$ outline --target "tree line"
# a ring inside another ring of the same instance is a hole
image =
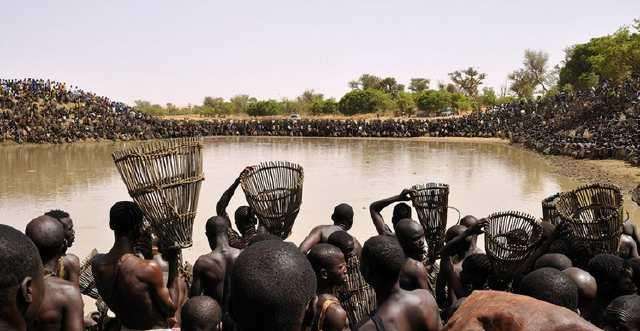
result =
[[[237,95],[229,99],[205,97],[201,105],[180,107],[170,104],[163,106],[140,100],[134,102],[136,110],[156,115],[175,115],[198,114],[204,116],[226,116],[231,115],[270,116],[292,114],[317,115],[335,115],[380,114],[393,116],[416,115],[436,115],[479,110],[520,99],[540,98],[562,92],[572,92],[589,89],[602,82],[620,83],[631,76],[640,74],[640,20],[635,20],[631,26],[624,26],[612,34],[594,38],[586,43],[574,45],[566,50],[564,60],[553,68],[549,63],[549,54],[540,50],[525,50],[522,66],[507,75],[508,85],[497,92],[491,87],[483,86],[487,75],[473,66],[448,73],[449,82],[437,82],[433,87],[430,78],[421,77],[411,78],[407,85],[398,82],[396,78],[365,74],[348,83],[350,90],[337,101],[313,90],[307,90],[294,99],[269,100],[259,100],[248,95]]]

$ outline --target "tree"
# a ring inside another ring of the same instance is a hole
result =
[[[445,90],[427,90],[417,95],[416,100],[416,104],[418,109],[432,113],[439,112],[451,105],[451,94]]]
[[[416,105],[414,99],[412,95],[406,92],[400,92],[398,96],[395,98],[395,102],[397,110],[400,112],[407,114],[411,114],[415,113],[415,109]]]
[[[231,109],[233,113],[238,114],[247,112],[247,109],[248,103],[258,101],[254,98],[250,97],[251,96],[244,94],[240,94],[242,95],[236,95],[232,97],[229,101],[231,105]]]
[[[485,87],[481,96],[480,97],[480,101],[481,105],[486,106],[484,107],[490,108],[496,105],[498,99],[494,89],[489,87]]]
[[[386,110],[390,108],[392,103],[388,95],[379,90],[371,89],[364,90],[353,90],[344,95],[340,100],[338,104],[338,108],[340,112],[346,115],[350,115],[370,113]]]
[[[535,85],[534,80],[530,74],[524,69],[518,69],[508,75],[508,78],[511,82],[509,89],[514,92],[518,98],[524,98],[529,99],[533,96],[535,89]]]
[[[399,95],[399,93],[404,91],[405,86],[402,84],[398,84],[395,78],[391,77],[386,77],[379,82],[377,88],[378,89],[390,95],[395,98]]]
[[[315,100],[311,105],[310,109],[312,114],[317,115],[325,115],[334,114],[338,113],[338,103],[332,98],[324,100]]]
[[[481,73],[473,67],[468,68],[463,70],[458,70],[448,74],[453,83],[464,93],[468,96],[473,98],[477,97],[479,87],[482,83],[482,82],[486,77],[486,73]]]
[[[322,101],[324,98],[323,94],[319,93],[315,93],[311,88],[310,90],[305,90],[302,95],[298,96],[296,99],[299,105],[299,112],[304,113],[310,112],[312,104],[317,101]]]
[[[520,98],[532,98],[535,93],[538,92],[538,88],[540,88],[539,92],[547,94],[551,86],[555,84],[555,71],[548,69],[548,61],[549,57],[546,52],[527,49],[524,55],[523,68],[518,69],[508,75],[508,79],[511,81],[511,90]]]
[[[359,89],[363,90],[372,89],[379,89],[380,87],[381,78],[377,76],[369,74],[363,74],[356,80],[349,83],[350,87],[353,89]]]
[[[424,91],[428,89],[430,84],[430,80],[425,78],[411,78],[409,89],[410,90],[415,93],[419,93]]]
[[[219,97],[215,98],[209,96],[205,97],[202,105],[206,110],[207,115],[211,115],[216,114],[214,115],[230,114],[232,111],[232,104],[228,103],[222,98]]]
[[[282,105],[278,101],[274,100],[268,100],[264,101],[259,101],[253,102],[248,104],[247,113],[251,116],[272,116],[282,114],[283,110]]]

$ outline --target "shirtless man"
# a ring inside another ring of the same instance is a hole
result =
[[[377,311],[372,315],[371,319],[362,325],[358,330],[363,331],[382,331],[386,330],[409,331],[418,330],[435,331],[440,330],[441,326],[437,304],[429,291],[420,289],[412,291],[407,291],[400,288],[398,279],[402,268],[405,263],[405,258],[402,248],[395,237],[382,235],[371,238],[365,242],[362,253],[361,268],[364,276],[368,283],[375,288],[378,305]]]
[[[349,330],[349,324],[347,320],[347,313],[343,308],[338,300],[334,295],[339,286],[345,284],[347,277],[347,267],[343,253],[336,247],[329,244],[322,243],[314,246],[309,252],[307,256],[316,274],[318,287],[317,292],[317,298],[314,304],[314,316],[311,331],[344,331]]]
[[[52,330],[81,331],[84,327],[83,304],[79,288],[70,282],[58,277],[55,272],[60,258],[65,249],[65,235],[63,225],[56,219],[45,215],[28,222],[25,233],[31,239],[38,249],[44,268],[45,277],[44,281],[45,287],[45,295],[32,330]]]
[[[134,243],[140,235],[143,215],[138,206],[134,202],[122,201],[117,203],[111,208],[109,226],[114,231],[115,241],[109,253],[96,255],[92,261],[92,268],[98,291],[105,302],[121,322],[124,330],[138,329],[143,330],[158,328],[166,328],[175,324],[175,305],[171,299],[169,291],[164,283],[161,268],[155,261],[142,259],[135,255],[133,248]]]
[[[402,289],[406,290],[423,289],[432,290],[429,285],[428,280],[428,273],[427,269],[423,263],[424,258],[426,254],[425,249],[425,240],[423,227],[418,223],[409,219],[403,219],[396,223],[395,229],[397,238],[407,258],[400,273],[399,281]]]
[[[230,246],[228,242],[227,229],[228,229],[226,219],[218,215],[207,220],[206,227],[206,235],[208,239],[211,252],[207,254],[200,256],[195,263],[193,271],[193,281],[190,293],[190,297],[202,295],[206,295],[211,297],[220,303],[225,311],[225,304],[228,294],[226,290],[228,285],[225,281],[236,259],[241,251]]]
[[[351,228],[353,224],[353,217],[354,213],[352,207],[345,203],[343,203],[336,206],[331,217],[334,223],[333,225],[322,225],[315,227],[299,246],[300,250],[305,254],[314,246],[319,243],[326,243],[330,235],[337,231],[343,231],[348,232]],[[360,243],[354,238],[356,253],[359,257],[361,248]]]
[[[378,235],[386,234],[390,235],[394,233],[385,223],[381,213],[384,208],[394,203],[404,201],[410,201],[410,190],[404,189],[400,194],[392,197],[374,202],[370,206],[370,214]],[[396,205],[393,210],[392,223],[393,227],[395,228],[396,223],[402,219],[411,219],[411,207],[407,204],[403,202]]]
[[[63,268],[60,269],[58,276],[73,283],[77,286],[79,286],[80,262],[79,257],[66,251],[72,247],[75,240],[75,234],[73,222],[70,216],[67,212],[60,210],[51,210],[44,214],[51,217],[52,217],[61,222],[64,228],[65,236],[65,247],[62,258],[62,262]]]
[[[245,172],[249,170],[249,167],[244,169],[240,175],[223,194],[216,205],[217,216],[225,217],[228,221],[228,235],[231,246],[240,249],[242,249],[246,247],[253,236],[257,235],[257,220],[250,206],[241,206],[237,208],[234,214],[235,223],[240,235],[232,228],[230,218],[226,210],[237,188],[240,184],[240,180]]]
[[[45,292],[43,277],[43,268],[37,248],[29,238],[19,231],[6,225],[0,223],[0,330],[15,331],[26,331],[29,323],[35,320],[38,315]]]

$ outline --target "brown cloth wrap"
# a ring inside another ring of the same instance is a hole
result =
[[[461,305],[449,320],[444,329],[448,331],[478,331],[482,330],[503,331],[565,331],[600,330],[570,310],[526,296],[496,291],[474,291]]]

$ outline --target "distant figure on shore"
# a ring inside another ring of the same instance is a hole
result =
[[[354,213],[352,207],[345,203],[343,203],[336,206],[332,215],[333,225],[320,225],[315,227],[300,245],[300,249],[303,253],[307,253],[312,247],[319,243],[326,243],[330,235],[337,231],[343,231],[348,232],[351,228],[353,224],[353,219]],[[361,246],[355,237],[354,239],[356,254],[360,256]]]
[[[103,299],[121,322],[123,330],[144,330],[169,327],[175,324],[175,307],[167,287],[163,282],[162,268],[155,261],[142,259],[134,254],[133,244],[141,234],[142,220],[143,215],[139,207],[134,202],[122,201],[117,203],[111,208],[109,225],[114,232],[115,240],[112,249],[106,254],[96,255],[92,262],[92,268],[98,290]]]
[[[19,231],[7,225],[0,224],[0,330],[15,331],[26,331],[29,324],[37,318],[45,292],[45,287],[43,277],[43,268],[37,248],[29,238]]]
[[[225,217],[228,221],[228,232],[230,245],[235,248],[242,249],[246,247],[251,239],[257,234],[257,219],[250,206],[241,206],[237,208],[234,214],[235,225],[240,233],[239,236],[231,226],[231,221],[226,209],[238,186],[243,175],[249,168],[245,168],[240,175],[223,194],[216,205],[217,216]]]
[[[411,201],[410,195],[411,191],[405,188],[400,194],[392,197],[374,202],[370,205],[370,214],[374,225],[378,234],[382,235],[384,234],[391,235],[394,233],[396,224],[402,219],[411,219],[412,213],[411,207],[403,201]],[[397,202],[401,202],[394,206],[392,218],[391,222],[394,230],[390,229],[385,222],[380,212],[386,207]]]
[[[59,262],[66,247],[64,227],[57,219],[44,215],[29,222],[25,232],[37,247],[44,266],[44,275],[45,292],[40,309],[32,330],[43,331],[63,330],[68,331],[83,331],[84,325],[83,302],[79,288],[74,284],[59,277],[56,272],[59,267]]]
[[[407,290],[424,289],[432,291],[428,281],[428,272],[427,268],[423,263],[426,254],[425,247],[425,241],[424,230],[421,224],[410,219],[402,219],[395,225],[397,239],[401,246],[407,259],[400,273],[399,282],[402,289]]]
[[[197,296],[188,300],[183,306],[181,314],[181,331],[222,331],[221,320],[222,322],[222,311],[220,305],[215,300],[208,296]]]
[[[44,214],[54,218],[62,223],[65,233],[65,247],[62,258],[62,264],[63,268],[60,268],[57,276],[71,282],[77,286],[79,286],[80,267],[80,262],[79,257],[66,251],[73,246],[75,239],[75,232],[73,222],[70,216],[70,214],[62,210],[51,210]]]
[[[344,285],[347,279],[347,265],[343,254],[340,249],[330,244],[321,243],[314,246],[309,252],[307,256],[315,272],[318,286],[317,293],[317,298],[313,306],[313,319],[311,331],[345,331],[349,330],[349,323],[347,319],[347,313],[341,305],[335,294],[339,286]]]

